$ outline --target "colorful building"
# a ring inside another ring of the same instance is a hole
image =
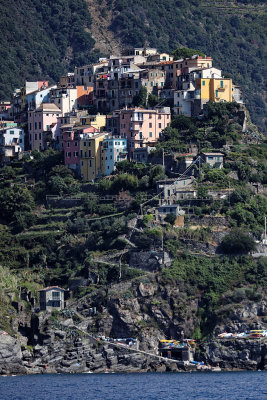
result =
[[[77,103],[78,107],[87,106],[93,104],[93,90],[94,90],[93,86],[77,86]]]
[[[59,133],[59,124],[58,119],[61,115],[61,111],[55,104],[49,103],[43,103],[37,110],[33,111],[29,111],[28,116],[28,122],[29,142],[31,150],[44,150],[46,147],[46,138],[48,133],[51,133],[51,138],[57,140]]]
[[[158,141],[160,134],[171,122],[171,115],[169,106],[151,110],[139,108],[134,108],[121,110],[120,115],[120,136],[127,138],[128,156],[130,159],[134,159],[134,150],[137,148],[150,144],[150,145],[154,144]]]
[[[99,114],[94,115],[90,115],[82,116],[80,118],[81,125],[89,125],[99,130],[103,130],[106,126],[106,115],[102,115],[98,113]]]
[[[121,161],[127,159],[127,139],[119,136],[108,136],[104,138],[104,145],[103,143],[104,149],[105,171],[105,175],[110,175],[116,168],[116,164]]]
[[[33,110],[37,109],[43,103],[49,103],[50,101],[50,92],[51,90],[56,88],[56,84],[48,87],[42,87],[39,89],[30,93],[26,94],[26,105],[27,109],[32,111]]]
[[[86,127],[79,126],[73,127],[70,126],[69,129],[64,129],[61,133],[61,140],[62,146],[64,153],[64,164],[71,169],[75,170],[80,174],[80,141],[84,134],[91,133],[95,133],[96,129],[90,126]]]
[[[97,178],[103,176],[105,173],[105,168],[104,151],[103,140],[108,133],[104,132],[92,134],[90,133],[85,134],[81,137],[80,144],[80,165],[81,175],[85,180],[89,181],[93,181]]]

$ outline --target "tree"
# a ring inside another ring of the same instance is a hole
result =
[[[137,107],[145,107],[147,102],[147,88],[144,86],[142,86],[138,94],[134,96],[133,101],[133,105]]]
[[[0,191],[0,202],[1,206],[0,211],[0,216],[5,219],[12,220],[15,212],[31,212],[34,206],[34,200],[32,195],[28,189],[20,186],[15,186],[11,188],[6,188]]]
[[[253,238],[252,238],[245,232],[241,229],[233,228],[229,233],[229,234],[224,237],[221,243],[221,250],[226,254],[246,254],[256,249],[256,244]]]
[[[186,58],[190,58],[194,55],[198,55],[204,57],[205,57],[205,55],[202,51],[193,49],[192,48],[188,48],[182,47],[183,48],[179,48],[173,51],[173,53],[172,53],[175,60]]]
[[[171,224],[171,225],[175,225],[174,224],[176,220],[176,214],[174,213],[171,213],[167,214],[165,218],[165,222],[167,222]]]

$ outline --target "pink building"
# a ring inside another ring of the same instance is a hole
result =
[[[52,138],[53,139],[57,140],[59,136],[59,128],[58,117],[61,116],[61,111],[55,104],[49,103],[43,103],[38,109],[34,111],[30,111],[28,114],[28,122],[29,142],[31,150],[44,150],[46,147],[46,139],[49,132]]]
[[[64,155],[64,164],[71,169],[77,170],[79,173],[80,163],[80,142],[85,134],[90,133],[94,133],[98,130],[91,126],[78,126],[67,129],[62,130],[61,135],[61,139],[63,147]]]
[[[128,154],[130,159],[134,159],[134,150],[141,147],[144,147],[149,144],[155,144],[159,139],[161,131],[169,125],[171,121],[170,107],[163,107],[159,109],[149,110],[138,108],[134,108],[121,110],[120,117],[120,135],[127,138]]]

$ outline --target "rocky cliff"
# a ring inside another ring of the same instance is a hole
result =
[[[228,339],[219,339],[218,334],[224,332],[245,332],[252,329],[267,329],[267,305],[264,294],[259,291],[257,295],[244,289],[240,289],[224,294],[215,310],[205,309],[205,292],[193,292],[191,288],[183,283],[177,284],[163,284],[159,274],[150,274],[133,280],[93,290],[91,294],[79,299],[70,301],[68,308],[60,313],[30,313],[22,318],[18,310],[17,318],[20,322],[16,326],[14,317],[13,327],[18,327],[17,339],[7,334],[0,335],[0,373],[81,372],[100,372],[108,370],[113,372],[132,371],[179,371],[190,367],[157,356],[158,344],[159,340],[165,338],[181,338],[196,337],[198,344],[195,359],[214,366],[218,364],[224,369],[267,369],[267,339],[246,339],[242,338]],[[138,339],[139,350],[116,344],[96,340],[96,335],[116,338],[133,337]],[[198,334],[202,330],[202,337]]]

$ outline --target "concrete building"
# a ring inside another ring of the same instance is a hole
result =
[[[171,118],[170,109],[166,106],[165,108],[161,108],[150,110],[139,108],[134,108],[121,110],[120,115],[120,134],[127,139],[128,153],[128,157],[133,160],[134,154],[135,149],[150,144],[155,144],[158,140],[163,129],[164,129],[170,124]]]
[[[98,178],[104,175],[105,171],[104,148],[103,141],[108,132],[102,132],[100,133],[87,133],[83,135],[80,141],[80,165],[81,175],[85,180],[89,181],[93,181]]]
[[[65,289],[55,286],[51,286],[53,287],[48,287],[43,289],[39,291],[40,293],[40,310],[42,311],[46,311],[51,312],[55,310],[61,310],[65,308],[65,301],[64,297]]]
[[[80,117],[80,121],[81,125],[89,125],[97,129],[98,130],[104,130],[104,129],[106,126],[106,115],[102,115],[99,113],[95,115],[88,115],[82,116]]]
[[[11,108],[11,102],[7,101],[0,101],[0,121],[7,120],[9,119],[9,111]]]
[[[54,103],[61,111],[61,113],[64,117],[64,115],[73,111],[77,110],[78,106],[78,102],[77,99],[78,95],[77,92],[77,88],[71,87],[63,88],[65,87],[56,87],[50,91],[50,99],[51,103]]]
[[[176,196],[177,191],[183,190],[187,190],[191,188],[194,181],[195,181],[193,177],[183,177],[181,178],[171,178],[163,180],[157,181],[157,193],[161,195],[160,197],[161,199],[160,201],[166,204],[171,204],[175,201],[177,197]]]
[[[212,94],[210,88],[210,81],[213,81],[217,79],[222,80],[221,70],[214,68],[205,68],[201,70],[194,70],[186,74],[181,74],[178,78],[177,82],[177,86],[178,90],[174,92],[174,110],[175,114],[180,115],[193,116],[197,116],[202,113],[205,105],[208,101],[212,100]]]
[[[43,103],[39,108],[34,111],[29,111],[28,116],[28,122],[29,142],[31,150],[44,150],[46,147],[46,135],[50,132],[52,139],[56,140],[59,136],[59,121],[58,119],[61,115],[61,111],[55,104],[47,103]]]
[[[83,135],[90,133],[96,133],[96,128],[89,126],[75,126],[68,129],[64,129],[61,133],[61,148],[63,148],[64,156],[64,164],[69,168],[77,171],[78,174],[80,174],[80,142]]]
[[[105,175],[110,175],[116,168],[116,164],[121,161],[127,159],[127,139],[119,136],[108,136],[104,138],[103,144],[104,148],[105,170]]]
[[[120,110],[114,110],[113,113],[106,116],[106,130],[113,135],[120,135]]]
[[[224,154],[222,153],[208,153],[204,152],[206,153],[201,153],[201,159],[202,163],[205,163],[209,165],[213,168],[217,168],[222,169],[223,167],[224,158]]]
[[[21,110],[23,110],[27,105],[27,96],[28,94],[36,92],[41,91],[46,88],[48,88],[48,81],[36,81],[32,82],[26,81],[25,82],[23,86],[20,91],[21,103]]]
[[[26,106],[29,112],[37,109],[38,108],[39,108],[42,103],[49,103],[50,101],[50,92],[51,90],[56,88],[57,86],[56,85],[52,85],[52,86],[41,88],[35,91],[26,94]]]
[[[213,61],[211,57],[203,57],[195,55],[191,58],[187,58],[173,61],[173,88],[177,90],[177,86],[178,78],[181,75],[185,75],[189,73],[194,70],[201,70],[205,68],[211,68],[212,66]]]
[[[24,150],[24,133],[23,129],[16,127],[4,127],[0,129],[0,164],[3,165],[9,162],[13,159],[18,159],[22,154]]]

